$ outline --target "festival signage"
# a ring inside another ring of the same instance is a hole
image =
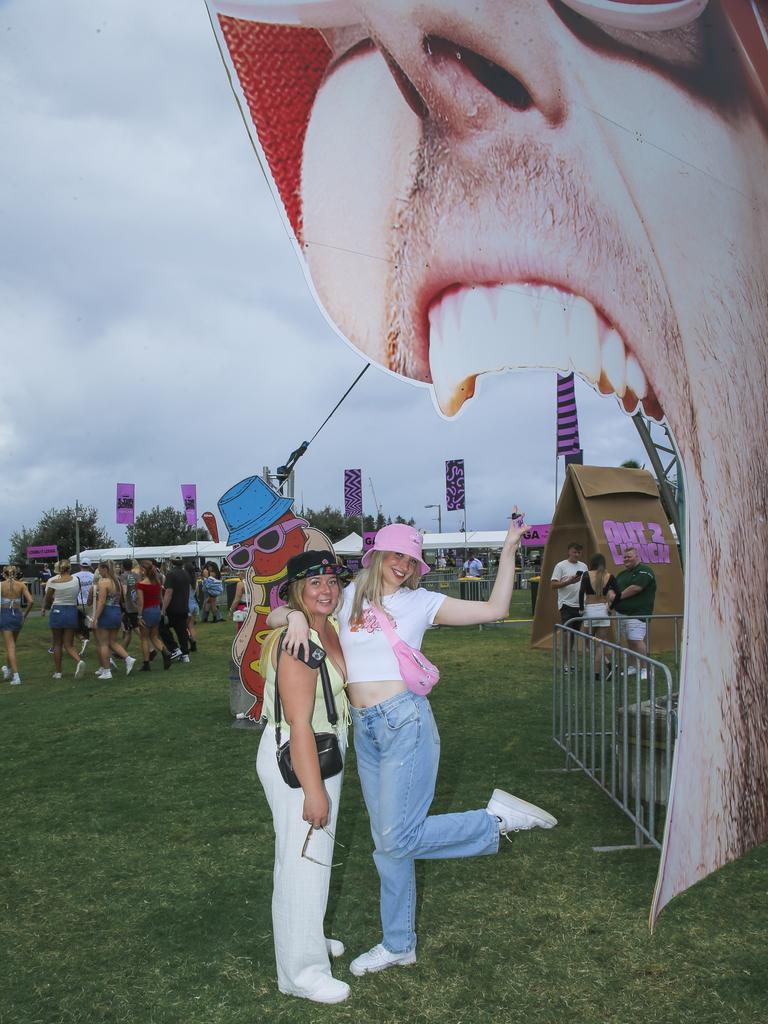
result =
[[[335,332],[365,358],[428,392],[440,416],[453,417],[470,401],[482,405],[482,381],[488,376],[537,368],[577,375],[630,416],[639,414],[666,425],[680,463],[688,512],[685,658],[681,669],[678,745],[653,915],[676,894],[768,837],[768,689],[765,685],[768,641],[761,601],[744,601],[743,582],[722,566],[748,566],[752,593],[768,593],[768,546],[754,543],[768,410],[764,267],[768,264],[768,68],[766,4],[755,0],[648,2],[569,0],[522,4],[363,4],[341,0],[277,3],[254,0],[206,0],[217,43],[263,170],[316,300]],[[592,529],[603,534],[602,521],[641,522],[648,545],[664,514],[630,509],[605,513]],[[499,423],[499,441],[511,450],[524,440]]]
[[[349,517],[362,516],[363,512],[362,503],[362,482],[360,469],[348,469],[344,471],[344,494],[345,516]]]
[[[549,582],[554,567],[566,554],[568,544],[573,541],[583,544],[585,562],[595,553],[602,553],[612,571],[623,565],[622,555],[625,547],[636,547],[641,560],[652,565],[658,583],[655,614],[681,614],[683,610],[683,574],[675,541],[662,508],[655,480],[647,471],[623,468],[570,466],[549,532],[541,568],[542,582]],[[556,603],[552,594],[552,600],[537,600],[534,619],[532,641],[535,646],[548,648],[556,615]],[[661,620],[654,625],[650,641],[653,652],[667,651],[674,646],[675,627],[671,620]]]
[[[133,524],[135,520],[135,485],[132,483],[118,483],[116,491],[116,521],[118,524],[129,525]]]
[[[58,549],[57,545],[39,545],[37,546],[30,546],[26,548],[27,559],[31,561],[36,560],[58,559]]]
[[[551,528],[551,524],[535,524],[530,526],[521,539],[521,546],[530,548],[541,547],[545,545]]]
[[[445,466],[446,488],[446,506],[448,511],[465,509],[465,486],[464,463],[463,459],[446,460]]]
[[[365,531],[363,534],[363,555],[370,550],[373,550],[373,547],[376,535],[376,531]]]
[[[196,484],[181,484],[181,492],[187,524],[191,527],[195,527],[197,521]]]

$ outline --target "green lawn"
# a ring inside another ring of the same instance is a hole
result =
[[[191,665],[97,682],[91,655],[85,680],[52,681],[45,622],[33,618],[19,643],[23,686],[0,685],[0,741],[3,791],[0,872],[0,1024],[253,1024],[257,1022],[530,1022],[765,1023],[768,1018],[768,974],[765,955],[768,846],[763,846],[680,897],[665,911],[652,937],[646,919],[659,855],[651,849],[596,855],[591,846],[632,842],[632,827],[601,793],[580,774],[560,772],[562,757],[550,739],[550,669],[547,655],[528,650],[529,625],[434,632],[424,647],[444,673],[432,700],[444,742],[436,811],[482,806],[496,784],[542,804],[561,819],[557,830],[518,835],[492,859],[419,863],[418,966],[355,980],[348,974],[349,959],[379,940],[375,873],[370,856],[371,845],[352,754],[338,829],[340,867],[333,873],[329,932],[346,942],[348,953],[334,969],[354,987],[349,1002],[329,1008],[279,995],[275,981],[270,919],[272,850],[270,818],[253,770],[258,734],[230,729],[227,674],[231,624],[201,626],[199,651]]]

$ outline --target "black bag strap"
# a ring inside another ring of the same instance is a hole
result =
[[[331,725],[336,725],[338,721],[338,714],[333,694],[328,670],[324,659],[317,668],[320,673],[327,716]],[[274,695],[275,738],[278,749],[281,744],[281,733],[280,724],[282,716],[278,682],[280,660],[283,648],[285,632],[279,637],[275,670]]]

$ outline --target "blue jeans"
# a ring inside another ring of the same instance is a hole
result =
[[[373,856],[380,878],[380,906],[384,946],[391,953],[407,952],[415,948],[415,860],[473,856],[497,853],[499,843],[499,823],[485,809],[427,816],[433,799],[439,759],[440,741],[428,699],[405,691],[371,708],[350,708],[354,726],[354,741],[363,794],[369,815],[375,848]]]

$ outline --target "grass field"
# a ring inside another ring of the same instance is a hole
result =
[[[562,758],[549,736],[550,669],[547,655],[528,650],[529,625],[433,632],[424,647],[444,675],[432,699],[444,743],[436,810],[467,809],[483,805],[496,784],[542,804],[561,820],[555,831],[519,834],[495,858],[419,863],[418,965],[352,980],[348,960],[379,940],[375,871],[370,856],[371,842],[351,754],[338,829],[340,867],[333,873],[328,932],[348,945],[334,972],[354,986],[350,1001],[330,1008],[282,996],[276,990],[270,919],[272,852],[271,821],[253,769],[259,735],[230,728],[227,674],[231,624],[200,626],[200,648],[191,665],[98,682],[90,655],[86,679],[53,681],[45,621],[34,617],[19,642],[23,686],[0,685],[0,763],[2,768],[0,1024],[250,1024],[261,1022],[527,1022],[763,1024],[768,1020],[766,949],[768,846],[761,847],[680,897],[664,912],[653,936],[646,922],[659,854],[650,849],[598,854],[591,847],[632,842],[632,827],[598,790],[579,774],[561,772]]]

